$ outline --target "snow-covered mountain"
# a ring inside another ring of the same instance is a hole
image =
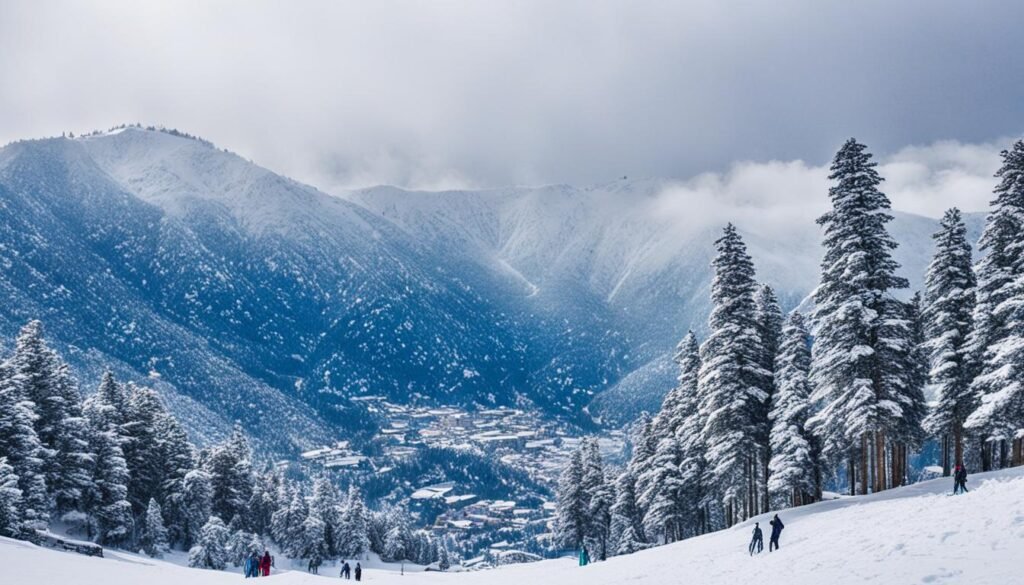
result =
[[[1018,468],[971,476],[969,493],[951,498],[949,478],[936,479],[867,496],[841,498],[779,512],[785,524],[777,551],[748,556],[747,546],[754,521],[765,525],[771,514],[751,519],[732,528],[578,568],[574,559],[560,559],[460,574],[424,572],[418,567],[399,573],[399,566],[374,563],[362,574],[365,581],[382,584],[445,585],[587,583],[597,585],[631,582],[661,584],[696,582],[711,585],[759,582],[774,585],[860,584],[895,585],[930,583],[1001,585],[1020,582],[1020,565],[1014,553],[1024,545],[1024,476]],[[158,585],[189,583],[212,585],[236,583],[241,577],[239,568],[230,572],[189,569],[167,562],[108,550],[107,558],[96,558],[39,548],[26,542],[0,538],[0,563],[11,583],[64,583],[118,585],[143,582]],[[272,576],[278,583],[314,585],[336,581],[337,567],[324,566],[319,576],[307,574],[303,567],[280,561]]]
[[[331,196],[278,175],[203,141],[171,133],[130,127],[101,135],[16,142],[0,150],[0,335],[9,340],[28,318],[42,318],[50,336],[91,384],[106,365],[129,377],[149,377],[198,434],[216,435],[236,419],[263,442],[284,449],[315,444],[372,427],[372,415],[349,397],[383,394],[393,400],[487,405],[515,404],[585,424],[584,409],[605,422],[624,422],[644,408],[654,409],[676,374],[666,358],[688,327],[700,330],[706,316],[711,249],[721,225],[689,224],[686,229],[653,213],[646,203],[658,197],[667,183],[658,180],[620,181],[587,189],[565,186],[429,193],[382,187]],[[797,225],[783,239],[740,225],[762,277],[776,287],[788,308],[803,300],[817,279],[817,227]],[[919,283],[931,252],[932,219],[898,213],[892,229],[902,246],[897,254],[912,282]]]

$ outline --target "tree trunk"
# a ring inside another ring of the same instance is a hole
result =
[[[1004,469],[1008,467],[1008,451],[1007,444],[1005,439],[1001,439],[999,442],[1000,469]]]
[[[770,496],[768,487],[769,473],[769,465],[771,453],[770,447],[766,447],[764,451],[764,457],[762,463],[762,511],[767,513],[770,509]]]
[[[940,445],[941,453],[941,463],[943,470],[943,477],[949,477],[951,473],[950,450],[950,438],[948,434],[944,434],[941,439]]]
[[[982,471],[984,472],[991,471],[992,467],[991,446],[990,442],[983,439],[981,441],[981,453]]]
[[[859,493],[865,496],[868,492],[868,460],[869,456],[868,451],[868,434],[864,433],[861,437],[860,464],[860,472]]]
[[[963,428],[962,423],[956,422],[958,423],[954,423],[954,456],[955,464],[959,466],[963,466]]]
[[[1011,465],[1015,467],[1024,464],[1024,438],[1018,438],[1013,440],[1012,460]]]
[[[850,458],[848,464],[848,475],[850,494],[851,496],[856,495],[856,475],[855,456],[851,452]]]
[[[887,489],[886,480],[886,457],[885,436],[883,432],[878,432],[876,436],[876,446],[877,468],[876,491],[883,491]]]

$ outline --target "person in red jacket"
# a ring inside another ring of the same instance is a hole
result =
[[[269,576],[271,567],[272,561],[269,551],[265,551],[265,553],[261,561],[262,576]]]

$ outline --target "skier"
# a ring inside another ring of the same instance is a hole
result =
[[[586,566],[590,561],[589,554],[586,547],[582,546],[579,555],[579,566]]]
[[[341,577],[347,579],[351,579],[351,567],[347,561],[343,561],[343,564],[341,570]]]
[[[357,582],[361,581],[362,570],[361,565],[359,562],[357,562],[354,573],[355,575],[355,579]]]
[[[954,474],[954,489],[953,494],[955,495],[960,492],[967,493],[968,491],[966,487],[967,474],[966,469],[962,464],[958,464],[955,469]]]
[[[773,548],[778,550],[779,546],[779,538],[784,527],[784,525],[778,515],[776,513],[774,517],[770,522],[772,529],[770,539],[769,551],[772,552]]]
[[[246,558],[244,565],[244,572],[245,578],[253,577],[253,572],[252,568],[253,564],[253,559],[251,554],[250,556]]]
[[[265,553],[260,563],[260,568],[264,577],[269,576],[272,563],[272,559],[269,551],[265,551]]]
[[[751,556],[755,553],[755,547],[757,553],[763,552],[763,533],[759,526],[759,523],[755,523],[755,526],[753,532],[752,540],[749,546],[749,552]]]

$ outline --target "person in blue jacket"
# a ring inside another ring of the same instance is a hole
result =
[[[589,554],[585,546],[582,546],[579,555],[579,566],[584,566],[590,563],[590,559]]]
[[[769,522],[772,528],[770,540],[769,550],[771,553],[773,549],[779,549],[779,538],[784,527],[784,525],[778,515],[779,514],[775,514],[773,519]]]

